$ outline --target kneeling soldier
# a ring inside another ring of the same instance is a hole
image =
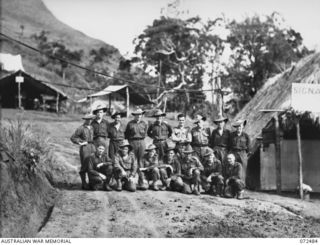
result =
[[[142,159],[140,168],[139,169],[139,182],[138,180],[139,189],[144,190],[148,189],[149,187],[149,181],[152,180],[152,184],[151,184],[150,188],[156,191],[160,190],[159,189],[157,185],[157,182],[160,178],[160,171],[158,167],[159,165],[158,155],[156,152],[157,147],[153,144],[152,144],[147,147],[146,152]]]
[[[205,159],[203,163],[204,169],[202,176],[201,174],[202,183],[203,187],[207,193],[214,194],[212,195],[222,196],[223,193],[224,179],[222,175],[222,167],[221,163],[216,157],[213,150],[211,148],[207,148],[206,153],[205,151],[204,157]]]
[[[136,158],[134,154],[131,150],[133,149],[127,140],[123,140],[123,141],[119,146],[119,151],[115,157],[114,164],[114,176],[117,182],[117,185],[116,190],[118,191],[122,191],[122,186],[124,181],[124,189],[133,192],[136,190],[136,184],[134,180],[137,170],[137,162]]]
[[[100,187],[99,186],[103,184],[103,188],[107,191],[111,191],[112,190],[110,186],[109,187],[109,183],[111,179],[113,171],[113,165],[110,158],[105,154],[105,146],[103,145],[99,145],[95,154],[93,154],[86,159],[87,163],[87,169],[89,181],[89,185],[92,190],[96,190]]]
[[[175,147],[168,147],[166,150],[166,155],[164,158],[164,168],[161,168],[161,179],[166,189],[171,189],[169,190],[181,192],[183,191],[183,181],[181,177],[181,165],[178,156],[176,155],[176,151],[177,151]]]
[[[196,195],[200,195],[200,185],[201,181],[200,172],[204,170],[203,166],[197,157],[192,155],[193,151],[192,146],[188,145],[183,152],[185,156],[182,161],[181,168],[182,176],[183,180],[185,183],[183,192],[187,194],[191,194],[192,193]]]
[[[243,194],[245,185],[242,176],[242,165],[238,162],[235,161],[235,155],[231,153],[227,155],[226,172],[225,177],[226,181],[225,182],[225,196],[228,197],[236,197],[236,195],[238,199],[243,199]]]

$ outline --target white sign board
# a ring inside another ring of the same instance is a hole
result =
[[[293,83],[292,86],[292,96],[291,105],[295,110],[302,111],[320,112],[320,84],[315,84],[297,83]]]

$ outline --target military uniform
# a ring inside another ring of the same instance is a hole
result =
[[[156,154],[152,157],[149,156],[149,153],[145,153],[145,154],[141,162],[141,166],[139,169],[139,181],[138,181],[140,189],[144,190],[149,188],[149,181],[151,180],[153,181],[152,186],[152,188],[157,188],[155,187],[156,181],[160,180],[160,171],[158,167],[159,165],[158,155]]]
[[[109,147],[109,157],[113,160],[115,156],[119,150],[119,145],[125,138],[125,127],[121,122],[118,126],[115,122],[113,122],[109,124],[108,131],[108,137],[110,138]]]
[[[174,127],[173,130],[172,135],[171,137],[172,141],[176,143],[176,149],[181,159],[182,158],[184,157],[183,151],[187,145],[191,143],[192,140],[191,131],[190,127]]]
[[[138,122],[135,120],[131,120],[127,125],[125,132],[125,137],[129,142],[133,149],[133,151],[137,159],[137,161],[140,168],[140,163],[142,159],[145,152],[146,145],[144,140],[146,136],[147,130],[147,125],[144,121],[140,121]]]
[[[182,161],[181,168],[182,178],[183,180],[187,185],[183,187],[187,187],[188,188],[183,191],[188,194],[192,193],[191,192],[190,184],[199,185],[201,184],[201,180],[200,173],[204,170],[203,166],[199,160],[196,156],[191,156],[190,160],[189,158],[188,160],[186,156]]]
[[[109,123],[107,120],[103,119],[99,122],[95,119],[94,119],[91,124],[91,125],[93,129],[93,134],[94,132],[93,138],[95,146],[97,147],[101,144],[105,146],[106,153],[108,150],[108,141],[107,143],[108,131]]]
[[[106,155],[104,154],[100,156],[96,154],[93,154],[86,159],[87,164],[87,169],[89,180],[89,184],[90,188],[94,190],[98,189],[98,186],[104,183],[108,185],[111,179],[113,171],[113,165],[110,158]],[[102,177],[101,177],[99,173],[101,173],[106,176],[106,180],[104,181]],[[103,165],[99,167],[97,165],[101,163],[103,163]]]
[[[206,192],[210,192],[213,194],[217,194],[221,195],[223,190],[224,180],[222,173],[222,165],[220,161],[221,160],[215,159],[213,160],[215,161],[211,162],[209,160],[205,160],[203,163],[204,169],[201,176],[202,181],[202,185],[204,189]],[[212,177],[211,178],[209,182],[207,180],[210,175]]]
[[[167,122],[162,122],[160,123],[156,121],[149,126],[147,133],[148,136],[153,139],[153,144],[157,147],[158,157],[159,155],[159,160],[162,160],[164,156],[164,153],[166,145],[166,141],[172,134],[172,130],[171,126],[166,123]]]
[[[80,146],[79,152],[80,158],[81,167],[79,172],[82,182],[85,183],[85,178],[86,170],[85,159],[89,156],[96,151],[96,149],[93,143],[93,130],[91,126],[82,125],[78,128],[77,128],[73,135],[72,135],[70,139],[74,144],[78,144],[84,142],[88,142],[88,144]]]
[[[164,169],[165,171],[161,174],[161,178],[162,182],[167,182],[168,178],[170,180],[169,185],[171,190],[181,192],[183,188],[183,181],[181,177],[181,165],[178,157],[174,155],[173,159],[169,159],[166,157],[164,157],[164,164],[170,166],[170,168],[166,168]]]
[[[209,128],[201,128],[197,126],[193,128],[192,128],[191,132],[192,138],[192,144],[191,142],[192,147],[197,154],[200,160],[203,161],[203,156],[205,152],[205,151],[209,144],[210,130]]]
[[[226,172],[225,176],[226,184],[226,190],[229,189],[232,197],[234,197],[245,188],[245,184],[243,180],[243,175],[242,166],[239,162],[235,162],[234,165],[232,165],[228,163],[226,165]]]
[[[236,132],[232,132],[230,136],[230,141],[229,146],[230,152],[234,154],[237,162],[240,162],[242,165],[242,169],[243,173],[242,174],[243,182],[246,183],[247,167],[248,158],[247,155],[249,151],[250,143],[250,139],[248,135],[244,132],[243,131],[239,137]]]
[[[136,189],[136,184],[134,181],[134,179],[136,175],[138,166],[137,165],[137,161],[135,156],[133,152],[129,152],[127,158],[125,158],[119,154],[116,154],[114,162],[114,176],[118,183],[119,181],[125,183],[124,188],[128,190],[129,191],[135,191]]]

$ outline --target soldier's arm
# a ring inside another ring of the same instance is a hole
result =
[[[153,125],[152,123],[148,128],[147,131],[147,135],[151,138],[153,138],[152,132],[154,131],[152,131]]]
[[[86,162],[87,160],[87,172],[92,175],[96,176],[100,176],[99,172],[94,169],[94,160],[92,156],[88,156],[90,157],[87,157]]]
[[[246,140],[247,138],[246,143],[246,144],[247,150],[246,148],[247,153],[250,153],[250,138],[248,134],[246,134]]]
[[[178,159],[174,159],[176,160],[174,161],[176,165],[177,173],[177,175],[181,175],[181,164],[179,160]]]
[[[79,144],[83,142],[83,140],[81,138],[82,132],[82,128],[80,127],[78,128],[77,128],[73,135],[72,135],[70,139],[72,143],[77,144]]]
[[[126,127],[124,134],[126,139],[129,139],[130,135],[130,122],[129,122]]]
[[[172,133],[173,135],[173,132],[172,128],[168,123],[166,124],[168,128],[168,138],[171,137]]]
[[[190,128],[187,129],[186,138],[186,142],[187,142],[191,143],[192,141],[192,136]]]
[[[203,165],[202,164],[198,158],[196,158],[197,160],[198,169],[201,171],[205,170],[204,169]]]

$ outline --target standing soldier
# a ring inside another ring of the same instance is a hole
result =
[[[82,189],[86,190],[88,189],[88,185],[86,181],[86,170],[85,159],[93,153],[95,152],[95,147],[93,144],[93,130],[91,126],[90,125],[92,120],[95,116],[91,114],[87,114],[81,118],[85,121],[84,122],[79,128],[78,127],[70,139],[73,143],[79,145],[80,147],[79,151],[81,167],[79,172],[82,184]]]
[[[229,149],[228,149],[230,138],[230,131],[227,129],[225,129],[225,125],[228,120],[229,119],[222,116],[220,116],[220,117],[214,120],[214,122],[217,126],[217,128],[213,130],[210,139],[209,145],[214,151],[216,156],[220,161],[222,165],[223,171],[224,173],[224,162]]]
[[[236,131],[232,132],[230,136],[230,145],[229,143],[230,152],[234,154],[236,161],[241,163],[242,164],[243,178],[243,182],[246,183],[247,169],[248,156],[250,144],[250,139],[248,135],[243,130],[246,124],[246,120],[238,120],[231,125],[236,128]]]
[[[166,141],[172,134],[172,129],[170,125],[169,125],[165,122],[163,120],[166,115],[166,113],[164,113],[159,109],[154,113],[153,117],[157,119],[156,120],[153,124],[152,123],[148,129],[147,133],[149,137],[153,139],[153,143],[157,148],[159,159],[160,160],[162,160],[164,156],[164,153],[166,145]]]
[[[235,161],[235,155],[231,153],[227,155],[226,169],[225,180],[225,196],[228,197],[236,197],[236,195],[238,199],[243,199],[243,195],[244,191],[245,183],[242,181],[243,177],[242,165],[238,162]]]
[[[97,147],[97,150],[95,154],[93,154],[86,159],[89,182],[90,189],[95,190],[99,189],[99,185],[103,184],[103,186],[104,190],[108,191],[112,191],[112,189],[109,185],[110,181],[112,177],[113,169],[113,165],[110,158],[105,154],[105,146],[102,144]]]
[[[125,132],[125,127],[123,123],[121,122],[121,118],[124,114],[125,113],[118,112],[114,112],[111,116],[111,117],[115,121],[109,124],[109,128],[108,137],[110,138],[109,147],[109,156],[113,161],[116,154],[119,150],[119,145],[125,138],[124,134]]]
[[[116,180],[117,184],[116,190],[118,191],[122,191],[123,181],[124,183],[124,189],[133,192],[136,190],[136,185],[135,180],[137,169],[137,161],[135,156],[131,150],[133,149],[127,140],[123,140],[119,146],[119,150],[120,149],[118,153],[115,157],[114,164],[114,176]]]
[[[210,130],[209,128],[205,127],[204,126],[204,122],[206,119],[206,117],[200,115],[196,115],[196,121],[194,122],[197,126],[191,129],[192,140],[191,144],[194,150],[197,154],[201,162],[202,161],[203,161],[204,158],[203,158],[205,151],[209,144]]]
[[[196,195],[200,195],[201,173],[204,169],[203,166],[197,157],[193,156],[192,153],[194,152],[191,146],[189,144],[184,151],[185,156],[181,162],[181,166],[182,178],[186,185],[184,185],[184,191],[187,195],[192,193]]]
[[[96,147],[99,145],[103,144],[105,146],[105,150],[107,155],[108,147],[107,136],[108,138],[108,121],[103,118],[104,115],[107,109],[105,106],[99,105],[93,110],[93,114],[96,115],[95,119],[93,120],[91,124],[93,128],[94,136],[93,134],[94,143]]]
[[[178,126],[173,128],[173,132],[171,137],[172,141],[176,143],[176,148],[180,158],[183,158],[183,151],[187,145],[191,143],[192,140],[191,131],[190,127],[186,127],[185,124],[185,122],[186,118],[184,114],[179,114],[178,117]]]
[[[142,115],[146,112],[141,109],[140,108],[133,112],[132,113],[133,117],[134,115],[134,120],[131,120],[127,125],[125,132],[125,137],[129,142],[137,159],[138,163],[139,168],[140,167],[140,163],[142,159],[145,152],[146,145],[144,140],[146,136],[148,126],[146,122],[142,121]]]
[[[156,151],[157,147],[153,144],[152,144],[147,147],[146,152],[141,162],[141,166],[139,168],[139,179],[138,183],[141,190],[145,190],[149,188],[149,182],[151,179],[152,183],[150,187],[150,188],[156,191],[160,190],[159,189],[157,185],[157,182],[160,178],[159,162],[158,155]]]
[[[204,155],[205,159],[203,163],[204,169],[203,173],[201,176],[203,186],[206,191],[207,192],[214,195],[218,196],[222,196],[223,194],[224,179],[222,175],[222,166],[220,160],[217,159],[215,155],[213,150],[211,148],[207,148],[206,152]]]

